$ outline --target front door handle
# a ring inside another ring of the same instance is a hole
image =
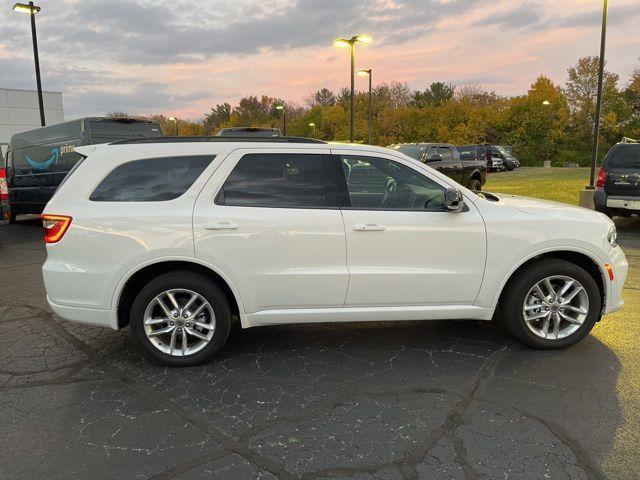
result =
[[[207,224],[203,227],[207,230],[235,230],[239,228],[239,225],[236,224],[231,222],[226,221],[222,221],[222,222]]]
[[[385,226],[377,224],[357,224],[353,226],[354,231],[383,231],[385,230]]]

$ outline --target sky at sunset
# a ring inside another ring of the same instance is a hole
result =
[[[43,86],[45,90],[62,91],[66,118],[120,111],[139,114],[160,113],[198,119],[216,103],[228,102],[234,105],[241,96],[264,93],[301,104],[310,93],[323,87],[335,89],[348,85],[348,52],[332,46],[333,38],[368,32],[374,39],[373,44],[357,47],[356,68],[373,68],[373,83],[399,81],[419,90],[436,81],[477,85],[501,94],[522,94],[540,73],[564,84],[567,68],[581,56],[598,55],[602,1],[596,0],[253,0],[148,1],[144,0],[39,0],[42,10],[37,16]],[[16,0],[0,0],[0,87],[35,89],[33,58],[28,15],[10,11]],[[622,84],[640,63],[640,0],[611,0],[607,49],[608,69],[621,75]],[[366,79],[358,79],[357,88],[366,89]]]

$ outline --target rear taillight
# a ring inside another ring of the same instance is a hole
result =
[[[55,243],[62,239],[72,221],[72,217],[60,215],[41,214],[45,234],[44,235],[45,243]]]
[[[596,183],[597,188],[603,188],[605,184],[606,178],[606,173],[605,171],[601,166],[598,172]]]
[[[6,169],[4,168],[0,168],[0,201],[7,201],[9,198],[7,179],[6,173]]]

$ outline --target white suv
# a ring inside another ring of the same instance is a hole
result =
[[[141,139],[76,149],[86,157],[67,178],[46,207],[43,217],[48,256],[43,271],[48,300],[53,310],[65,319],[117,329],[130,325],[133,335],[146,353],[164,365],[194,365],[209,359],[225,345],[232,321],[237,319],[243,327],[310,322],[500,318],[507,328],[522,341],[537,348],[559,348],[574,344],[587,335],[601,315],[622,308],[621,294],[628,267],[623,251],[617,245],[614,223],[600,213],[556,203],[506,195],[474,194],[440,173],[395,151],[371,146],[332,144],[302,139]]]

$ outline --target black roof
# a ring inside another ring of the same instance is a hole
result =
[[[215,136],[194,136],[192,137],[183,136],[179,137],[152,137],[127,139],[113,142],[109,145],[137,144],[160,143],[195,143],[202,142],[225,143],[243,142],[246,143],[296,143],[319,144],[326,144],[327,142],[315,139],[303,137],[247,137]]]

